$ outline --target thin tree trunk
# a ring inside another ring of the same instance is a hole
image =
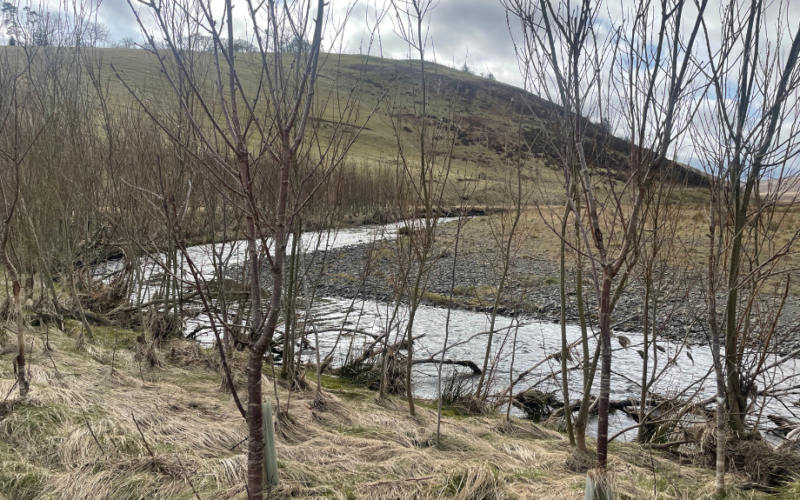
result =
[[[709,218],[708,290],[708,314],[711,333],[712,351],[716,380],[717,401],[716,416],[716,439],[717,443],[716,456],[715,483],[717,495],[724,495],[725,487],[725,460],[726,438],[726,398],[724,374],[722,364],[719,337],[719,328],[717,322],[716,290],[715,285],[716,273],[715,244],[716,222],[715,212],[717,209],[716,192],[712,186],[712,194]]]
[[[497,313],[502,295],[509,268],[508,261],[508,254],[505,255],[502,274],[490,317],[490,324],[487,343],[481,374],[476,391],[476,397],[479,398],[488,395],[489,387],[489,382],[486,378],[490,356],[496,321]],[[486,383],[486,394],[482,394],[482,390]],[[509,236],[509,245],[513,234]]]
[[[443,363],[446,358],[446,353],[449,336],[450,323],[452,307],[452,303],[455,284],[460,234],[462,221],[458,219],[454,247],[453,263],[451,271],[451,283],[449,292],[447,313],[445,327],[445,336],[443,342],[442,352],[438,369],[437,388],[438,401],[437,414],[437,442],[440,442],[441,434],[442,399],[442,375]]]
[[[26,371],[25,348],[25,323],[21,308],[20,295],[20,284],[17,277],[12,283],[12,287],[14,300],[14,304],[17,326],[17,336],[18,350],[16,367],[17,369],[17,380],[20,397],[24,398],[29,394],[30,382],[27,377]]]
[[[513,222],[510,229],[506,243],[503,256],[503,266],[502,273],[491,315],[489,333],[483,366],[476,393],[477,398],[481,398],[481,392],[488,369],[488,363],[491,351],[492,343],[496,322],[497,313],[505,286],[511,264],[511,249],[515,233],[521,216],[522,192],[521,176],[519,168],[517,174],[517,192],[516,209]],[[488,396],[489,388],[488,389],[489,381],[486,379],[486,389],[484,397]]]
[[[420,81],[422,97],[421,104],[421,112],[419,138],[420,156],[420,188],[422,192],[422,201],[425,207],[425,238],[423,252],[419,260],[415,286],[411,296],[411,300],[407,333],[407,344],[406,389],[410,415],[415,416],[415,408],[411,381],[413,357],[413,347],[412,328],[420,298],[420,285],[428,253],[433,243],[432,209],[426,174],[426,147],[425,149],[427,114],[427,91],[425,69],[424,42],[420,39],[418,47],[420,66]],[[417,12],[417,33],[421,39],[422,33],[422,16],[415,1],[413,5]]]
[[[649,312],[650,306],[650,298],[652,286],[651,262],[648,262],[645,274],[645,292],[643,310],[643,336],[642,359],[643,359],[639,410],[639,423],[644,424],[647,406],[646,402],[648,390],[649,345],[650,327],[651,329]],[[638,429],[636,441],[642,443],[646,427],[641,424]]]
[[[27,397],[29,390],[29,383],[26,372],[25,345],[25,328],[20,299],[20,291],[21,289],[18,272],[8,256],[8,244],[11,225],[11,217],[9,216],[4,222],[3,234],[0,243],[0,250],[6,270],[12,282],[12,291],[14,314],[16,317],[16,323],[18,352],[15,361],[17,384],[21,399]]]
[[[75,277],[76,271],[73,264],[73,256],[72,247],[69,241],[69,234],[66,235],[67,241],[67,245],[69,264],[69,274],[70,290],[74,303],[77,308],[84,328],[89,339],[93,339],[93,332],[85,314],[84,308],[79,298],[75,282]]]
[[[20,195],[20,206],[27,223],[32,236],[39,266],[43,284],[46,286],[51,296],[56,311],[60,313],[60,306],[50,270],[45,264],[37,232],[25,202],[24,197]]]
[[[281,377],[288,380],[294,376],[294,355],[296,319],[295,314],[295,301],[297,294],[297,262],[298,240],[296,232],[292,249],[289,258],[289,270],[287,283],[285,288],[286,290],[284,319],[285,327],[284,332]]]
[[[413,398],[412,383],[413,347],[413,326],[416,313],[420,300],[420,288],[423,271],[424,261],[420,261],[419,267],[415,281],[414,288],[412,292],[409,316],[407,327],[407,361],[405,377],[407,400],[409,407],[409,414],[415,416],[415,406]]]
[[[611,344],[611,325],[609,308],[610,304],[612,279],[609,267],[604,267],[599,309],[601,341],[601,371],[600,392],[598,406],[598,425],[597,438],[598,468],[604,471],[607,467],[608,425],[608,418],[612,353]]]
[[[250,271],[251,319],[252,338],[257,339],[250,352],[247,371],[248,379],[248,409],[247,413],[249,432],[248,455],[248,490],[250,500],[263,500],[263,427],[261,378],[264,355],[271,344],[277,324],[283,288],[283,268],[286,254],[287,236],[286,218],[289,186],[289,175],[291,163],[291,149],[284,147],[280,172],[280,184],[275,227],[275,253],[271,270],[273,283],[269,314],[262,333],[262,311],[257,245],[258,241],[253,214],[247,214],[247,235]],[[242,154],[239,160],[245,188],[251,207],[255,206],[251,189],[250,172],[247,156]]]
[[[586,319],[583,290],[583,277],[582,273],[583,261],[581,254],[581,239],[579,222],[575,220],[575,231],[577,255],[576,272],[576,295],[579,323],[581,331],[583,358],[583,393],[578,415],[573,424],[577,448],[581,451],[587,451],[586,442],[586,430],[591,402],[590,397],[597,363],[600,351],[600,343],[595,350],[594,357],[590,357],[588,331]],[[578,213],[582,212],[580,198],[576,196],[575,201]]]
[[[562,223],[561,234],[560,259],[560,285],[561,313],[560,319],[562,348],[561,355],[562,389],[565,408],[565,419],[570,445],[575,445],[575,438],[572,421],[572,414],[569,394],[568,377],[567,360],[569,352],[568,347],[566,327],[566,308],[567,306],[565,261],[566,253],[566,233],[570,209],[569,204],[567,204]]]
[[[728,294],[726,308],[726,329],[725,358],[727,378],[727,402],[729,409],[729,416],[735,431],[740,432],[744,431],[743,411],[739,373],[738,336],[737,306],[738,302],[738,289],[737,285],[741,260],[742,240],[741,234],[744,226],[739,207],[740,202],[737,198],[736,205],[734,231],[734,239],[732,243],[728,280]]]

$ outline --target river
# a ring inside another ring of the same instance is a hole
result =
[[[494,367],[490,383],[495,393],[504,390],[513,378],[561,349],[561,328],[558,324],[529,319],[497,316],[490,364]],[[323,297],[317,299],[310,316],[319,333],[322,357],[335,349],[334,359],[341,362],[349,352],[360,350],[372,337],[356,333],[339,337],[340,326],[375,334],[383,334],[392,311],[392,305],[378,301]],[[699,401],[713,396],[714,388],[711,353],[708,347],[659,340],[659,348],[651,356],[651,370],[655,358],[659,378],[650,391],[663,396],[691,397]],[[610,399],[639,398],[643,363],[640,353],[643,337],[637,333],[615,332]],[[489,330],[489,314],[464,310],[452,310],[449,323],[447,359],[470,360],[481,366],[483,362],[487,337],[479,333]],[[379,226],[365,226],[338,230],[332,233],[318,232],[303,233],[301,246],[304,253],[327,248],[328,250],[394,238],[406,221]],[[442,349],[446,327],[447,309],[421,305],[415,318],[413,334],[422,336],[415,342],[415,359],[437,355]],[[187,253],[206,279],[214,278],[212,250],[224,261],[224,274],[241,265],[246,255],[244,242],[237,241],[212,245],[200,245],[189,248]],[[771,427],[765,417],[770,413],[796,419],[800,411],[796,405],[797,391],[779,398],[763,395],[757,398],[751,415],[761,416],[759,424],[763,431]],[[551,358],[540,365],[515,386],[515,393],[539,382],[537,388],[543,391],[556,391],[556,396],[561,400],[560,375],[554,376],[560,369],[560,361]],[[757,384],[760,389],[771,386],[773,390],[797,385],[800,371],[797,358],[761,375]],[[437,364],[420,364],[413,368],[413,388],[415,396],[433,399],[437,396]],[[202,313],[186,322],[186,332],[199,332],[196,339],[209,346],[215,337],[208,331],[208,318]],[[610,436],[634,424],[632,419],[621,410],[610,417]],[[581,396],[581,369],[571,369],[569,373],[570,398],[573,402]],[[569,324],[566,330],[569,343],[580,338],[580,328]],[[145,276],[157,276],[160,267],[151,262],[142,265]],[[142,301],[148,300],[157,288],[153,285],[142,288]],[[408,311],[401,307],[399,315],[399,331],[403,330]],[[97,274],[108,274],[121,264],[109,262]],[[619,439],[632,439],[637,433],[629,430]],[[591,419],[588,432],[594,433],[597,420]],[[446,377],[455,367],[446,364],[444,371]],[[477,377],[467,377],[467,384],[477,384]],[[315,359],[312,350],[302,353],[309,359]],[[599,373],[592,393],[598,394]],[[512,347],[516,334],[516,345],[512,367]],[[574,348],[573,359],[580,360],[580,353]],[[621,345],[626,338],[631,342],[626,348]],[[456,219],[441,219],[441,225]],[[469,373],[467,368],[457,368],[461,373]],[[779,359],[772,355],[767,364]]]

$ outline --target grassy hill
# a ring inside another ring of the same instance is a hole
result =
[[[317,93],[317,120],[321,121],[320,134],[324,137],[338,121],[338,99],[346,98],[352,91],[356,98],[356,123],[362,123],[383,96],[384,100],[361,134],[349,156],[351,160],[367,164],[394,160],[397,155],[396,126],[405,145],[414,148],[417,136],[413,118],[420,99],[415,88],[419,80],[419,65],[416,61],[382,59],[374,57],[324,54]],[[429,76],[429,117],[451,122],[446,131],[454,136],[452,181],[483,180],[481,190],[503,180],[512,154],[517,145],[517,129],[522,91],[515,87],[436,64],[426,64],[426,71]],[[128,91],[113,77],[112,66],[146,96],[174,100],[158,70],[155,57],[143,50],[127,49],[100,49],[95,54],[109,84],[110,95],[122,103],[131,104]],[[253,90],[257,89],[260,60],[258,54],[239,53],[237,57],[238,73],[244,87]],[[541,142],[536,139],[538,132],[528,111],[522,134],[536,146]],[[532,159],[531,167],[554,167],[554,160],[539,150]],[[527,94],[526,97],[537,111],[556,111],[552,104]],[[541,168],[539,172],[544,183],[557,189],[557,177],[551,168]],[[209,85],[213,82],[213,72],[202,68],[199,74],[207,76]],[[197,66],[209,65],[211,61],[208,55],[201,55]],[[325,107],[321,117],[318,109]]]
[[[542,201],[544,195],[560,201],[563,190],[558,159],[552,148],[552,120],[560,111],[556,105],[513,86],[434,63],[426,63],[429,96],[428,111],[430,122],[440,124],[440,131],[454,140],[448,199],[457,201],[466,183],[475,203],[502,204],[521,138],[531,151],[526,154],[526,179]],[[340,119],[344,102],[349,98],[354,111],[350,123],[361,124],[383,97],[377,111],[369,121],[349,155],[350,162],[370,167],[397,159],[398,134],[409,156],[417,146],[416,110],[419,105],[419,62],[352,55],[323,54],[314,111],[318,134],[325,140]],[[109,104],[118,111],[138,109],[139,105],[115,75],[115,70],[139,96],[159,110],[177,106],[177,99],[160,70],[156,57],[147,51],[134,49],[97,49],[83,54],[84,65],[90,67],[97,83],[107,94]],[[615,172],[620,179],[630,150],[628,142],[606,134],[599,126],[589,123],[586,147],[598,170]],[[216,101],[213,55],[209,53],[192,53],[191,64],[210,106]],[[255,95],[260,83],[261,55],[237,53],[238,76],[247,94]],[[679,173],[689,173],[689,185],[702,185],[702,176],[678,165]],[[22,47],[4,47],[1,51],[22,53]],[[45,60],[55,49],[45,49],[41,57]]]

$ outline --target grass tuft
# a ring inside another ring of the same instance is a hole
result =
[[[16,400],[10,354],[0,354],[0,394],[12,394],[0,409],[0,500],[155,499],[196,499],[193,488],[203,500],[246,499],[246,426],[228,393],[220,392],[220,375],[215,353],[182,340],[163,341],[159,351],[164,365],[151,367],[137,359],[135,341],[130,348],[117,344],[114,372],[105,361],[114,350],[106,331],[75,350],[75,340],[50,326],[51,357],[32,355],[32,393],[26,401]],[[436,404],[420,401],[416,417],[409,417],[405,401],[396,395],[377,400],[375,392],[351,380],[323,375],[323,405],[315,391],[293,392],[288,413],[281,413],[276,428],[281,483],[270,498],[396,499],[401,498],[438,499],[581,499],[584,473],[570,471],[565,464],[572,453],[563,435],[527,420],[513,419],[509,422],[497,414],[450,417],[448,408],[442,421],[442,439],[436,440]],[[713,498],[713,471],[680,465],[666,455],[657,455],[634,444],[620,443],[613,446],[610,464],[621,498]],[[234,353],[229,361],[236,377],[244,380],[244,358]],[[800,488],[795,484],[784,487],[776,498],[798,499]],[[771,498],[761,493],[742,493],[732,488],[729,498]],[[269,370],[265,368],[264,395],[274,397]],[[287,388],[277,387],[283,411],[289,398]],[[135,339],[136,332],[121,329],[107,333]],[[450,391],[455,399],[467,389],[455,387]],[[735,485],[739,480],[729,475],[728,482]]]

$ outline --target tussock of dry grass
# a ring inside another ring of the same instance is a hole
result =
[[[246,426],[228,395],[219,391],[220,379],[212,354],[182,341],[162,345],[163,367],[147,368],[130,349],[117,349],[111,371],[112,345],[86,342],[77,350],[74,339],[51,328],[52,361],[44,351],[37,332],[31,371],[33,381],[31,397],[23,402],[16,399],[10,355],[0,355],[0,397],[10,396],[0,407],[0,500],[55,499],[191,499],[198,493],[201,499],[245,498]],[[507,422],[497,415],[443,419],[441,443],[436,441],[434,410],[421,403],[416,417],[409,417],[404,402],[394,397],[378,401],[375,393],[326,376],[322,406],[313,389],[292,395],[289,417],[281,417],[277,429],[281,483],[271,498],[398,499],[583,499],[584,474],[572,472],[564,465],[572,450],[563,435],[521,419]],[[713,489],[712,471],[689,468],[630,444],[614,444],[611,465],[622,498],[708,498]],[[234,370],[243,370],[243,358],[231,359]],[[265,394],[274,395],[269,377],[265,377]],[[288,392],[278,387],[282,405],[286,403]],[[737,494],[732,498],[767,498]],[[134,332],[121,332],[126,338],[136,336]],[[789,492],[785,498],[800,498]]]

